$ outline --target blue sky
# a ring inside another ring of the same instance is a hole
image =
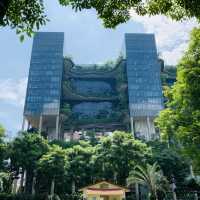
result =
[[[102,25],[102,21],[98,19],[94,10],[80,12],[76,13],[69,8],[64,8],[60,6],[54,1],[50,0],[46,0],[46,12],[50,21],[45,27],[42,27],[40,31],[61,31],[65,32],[65,37],[64,54],[72,56],[74,61],[77,63],[101,63],[117,57],[122,46],[124,33],[131,32],[150,32],[155,34],[159,51],[167,64],[176,65],[187,45],[188,37],[190,30],[197,24],[193,21],[179,22],[173,22],[165,17],[161,16],[151,17],[140,17],[131,12],[132,18],[128,23],[120,25],[115,29],[105,29]],[[23,43],[20,42],[18,37],[15,33],[15,30],[11,30],[8,28],[0,28],[0,122],[5,127],[8,134],[14,136],[21,126],[24,100],[30,60],[32,44],[32,39],[27,37]]]

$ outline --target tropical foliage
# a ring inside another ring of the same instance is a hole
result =
[[[139,0],[129,0],[131,1],[118,0],[117,2],[114,0],[74,0],[59,0],[59,3],[64,6],[70,6],[76,11],[80,11],[83,9],[95,9],[97,14],[100,19],[102,19],[105,27],[113,28],[117,26],[118,24],[123,23],[129,20],[131,16],[130,13],[130,9],[140,15],[157,15],[162,14],[170,17],[176,20],[181,20],[186,18],[190,18],[195,17],[198,21],[200,18],[200,11],[199,13],[200,5],[198,0],[175,0],[171,1],[167,0],[151,0],[147,1]],[[47,18],[44,11],[44,2],[40,0],[34,0],[30,1],[20,0],[11,1],[7,0],[0,0],[0,26],[10,26],[17,29],[17,33],[21,33],[25,32],[29,35],[33,34],[33,30],[38,29],[47,22]],[[21,38],[23,39],[23,34]]]
[[[0,172],[3,166],[3,162],[5,159],[7,154],[6,151],[6,145],[4,141],[5,134],[4,136],[5,131],[3,127],[0,125]]]
[[[189,160],[184,157],[181,152],[179,148],[169,148],[167,143],[156,140],[157,141],[153,141],[149,142],[149,144],[151,147],[152,151],[152,155],[149,162],[150,163],[152,164],[156,162],[160,167],[162,169],[163,173],[167,178],[170,181],[172,181],[173,176],[174,177],[178,186],[184,185],[185,177],[187,177],[190,172],[189,171]]]
[[[178,66],[177,73],[177,81],[174,86],[170,89],[168,88],[165,93],[168,98],[167,108],[161,112],[159,117],[157,121],[162,134],[162,138],[168,142],[170,146],[175,146],[181,149],[184,154],[190,159],[195,169],[195,170],[199,170],[200,162],[200,151],[199,147],[200,139],[200,94],[200,56],[200,28],[195,28],[192,32],[188,50],[185,53]]]
[[[49,149],[47,153],[45,154],[38,160],[37,165],[37,179],[40,183],[44,183],[43,179],[44,180],[45,180],[47,186],[51,184],[51,195],[54,195],[55,189],[55,185],[59,184],[61,180],[63,182],[68,166],[67,154],[66,150],[65,150],[60,147],[56,145],[52,145]]]
[[[130,174],[127,180],[128,184],[139,184],[147,187],[148,188],[150,200],[158,200],[158,192],[166,192],[168,189],[168,182],[166,178],[164,176],[157,163],[152,164],[154,165],[147,164],[146,167],[136,166],[134,170],[130,172]]]
[[[162,180],[165,184],[165,179],[160,170],[162,170],[170,182],[171,178],[171,174],[176,174],[175,178],[184,177],[188,176],[189,167],[176,153],[173,149],[167,149],[167,144],[158,142],[146,144],[144,142],[134,139],[132,135],[126,132],[116,131],[110,136],[103,137],[99,140],[92,141],[94,140],[85,141],[81,140],[76,142],[54,141],[49,142],[36,133],[22,133],[9,144],[9,149],[8,153],[11,160],[10,166],[7,171],[7,179],[4,175],[4,187],[7,188],[6,184],[10,184],[10,189],[12,184],[12,180],[21,175],[26,174],[26,183],[20,182],[21,191],[26,194],[39,194],[48,196],[53,198],[56,194],[63,200],[67,195],[71,195],[66,198],[79,199],[77,193],[79,188],[101,180],[107,180],[122,185],[126,185],[126,179],[132,177],[133,171],[137,165],[137,169],[144,169],[139,166],[147,166],[146,172],[156,175],[155,184],[161,183]],[[150,165],[156,161],[160,166],[160,168],[156,165]],[[1,191],[9,193],[12,189],[8,190],[4,189]],[[160,196],[161,189],[155,186]],[[1,175],[2,179],[4,174]]]
[[[27,180],[26,178],[26,186],[25,188],[27,193],[31,193],[32,189],[32,185],[34,174],[34,169],[35,171],[37,165],[37,161],[47,152],[49,147],[47,142],[43,137],[36,133],[27,133],[25,132],[14,140],[14,141],[9,144],[9,156],[11,160],[11,163],[12,171],[14,171],[16,175],[18,175],[21,169],[23,175],[26,171]]]

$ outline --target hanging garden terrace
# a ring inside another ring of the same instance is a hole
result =
[[[70,58],[64,58],[64,68],[62,90],[62,95],[61,112],[63,120],[63,124],[62,128],[63,132],[71,130],[75,131],[80,130],[110,131],[119,130],[128,130],[128,126],[129,120],[128,111],[127,84],[125,68],[125,60],[121,57],[114,63],[108,63],[104,65],[75,65]]]

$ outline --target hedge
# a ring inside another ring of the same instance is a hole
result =
[[[0,200],[48,200],[47,195],[43,194],[36,195],[32,196],[34,195],[22,194],[10,194],[0,193]],[[59,195],[60,199],[63,200],[82,200],[81,194],[79,193],[75,193],[73,194]],[[55,199],[57,199],[56,197]]]
[[[20,194],[15,194],[17,195],[13,194],[0,194],[0,200],[46,200],[45,195],[36,195],[32,196],[34,195]]]

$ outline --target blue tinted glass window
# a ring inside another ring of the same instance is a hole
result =
[[[126,53],[127,71],[128,87],[129,101],[130,115],[134,117],[147,116],[153,116],[157,115],[159,111],[163,108],[162,92],[160,76],[160,66],[158,60],[156,46],[154,36],[153,34],[126,34],[125,37]]]
[[[63,66],[63,51],[64,37],[64,33],[55,33],[47,32],[49,33],[41,32],[35,34],[33,44],[30,67],[29,72],[29,77],[27,89],[27,93],[25,106],[24,113],[26,115],[31,115],[50,114],[55,115],[59,113],[60,103],[61,90],[61,86]]]

